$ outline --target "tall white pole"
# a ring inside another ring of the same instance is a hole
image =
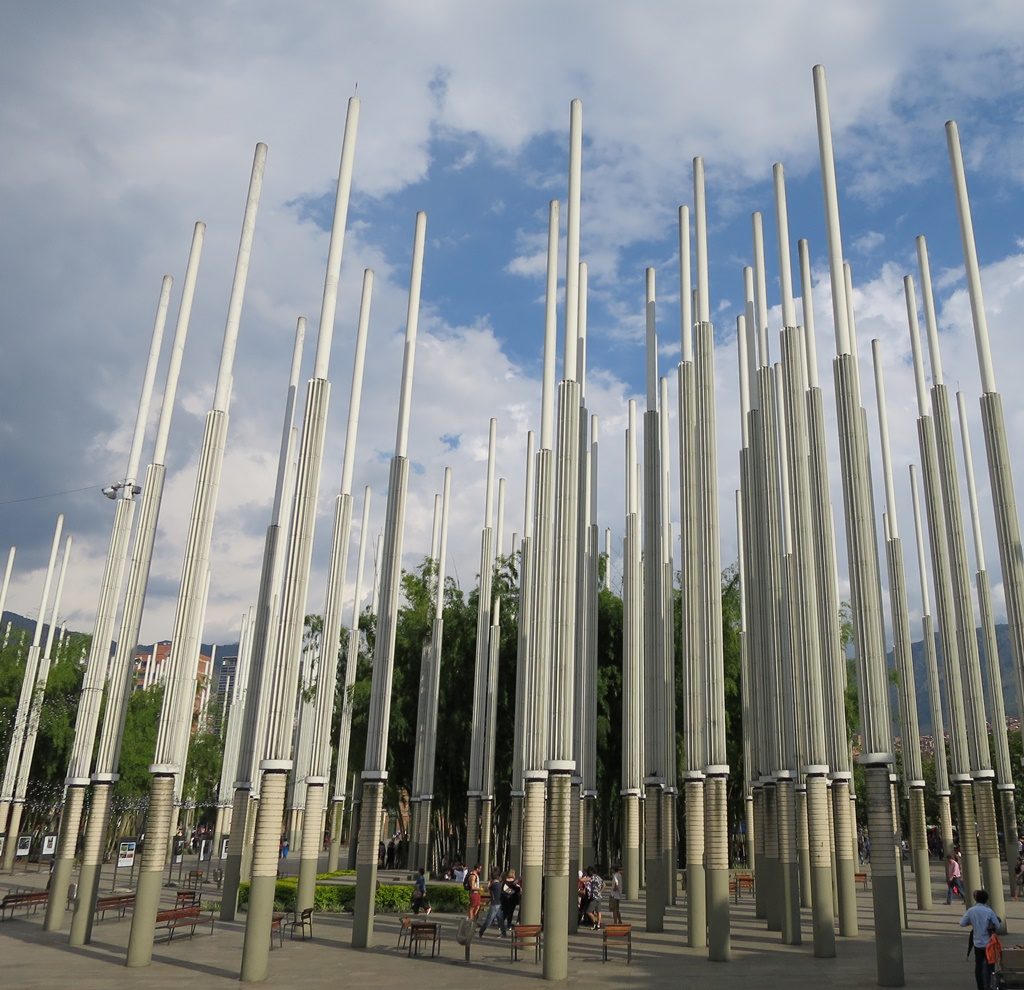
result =
[[[209,555],[228,426],[227,406],[234,356],[266,158],[267,146],[258,143],[254,157],[227,314],[222,355],[213,406],[207,416],[192,514],[190,521],[172,637],[174,651],[159,724],[146,828],[148,840],[143,853],[127,957],[128,966],[147,966],[151,960],[155,921],[159,906],[162,875],[171,824],[175,775],[183,774],[186,754],[177,751],[180,724],[190,719],[195,679],[194,661],[198,654],[203,585],[209,566]]]

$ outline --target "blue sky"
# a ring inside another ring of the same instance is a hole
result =
[[[334,393],[309,608],[323,598],[332,496],[336,490],[361,270],[372,266],[377,277],[355,490],[374,485],[373,533],[379,530],[394,423],[414,211],[429,214],[411,454],[416,463],[405,546],[410,564],[427,552],[432,502],[446,464],[454,466],[451,557],[464,586],[475,576],[488,417],[499,417],[499,470],[510,482],[506,535],[521,529],[524,433],[538,424],[546,202],[565,197],[569,100],[584,100],[583,256],[590,266],[589,395],[603,426],[598,513],[621,538],[624,401],[643,392],[643,268],[658,268],[661,372],[674,370],[679,337],[676,209],[692,199],[690,161],[700,153],[707,168],[712,304],[720,348],[718,416],[724,562],[735,557],[731,504],[738,439],[734,328],[751,247],[750,211],[764,211],[770,302],[778,306],[771,163],[786,164],[791,233],[812,243],[822,383],[831,409],[831,330],[811,74],[816,61],[828,67],[845,248],[855,279],[863,381],[870,384],[869,339],[883,339],[903,536],[911,534],[904,465],[917,455],[901,277],[915,270],[914,235],[927,234],[938,296],[948,383],[963,383],[975,422],[978,385],[943,125],[950,116],[960,121],[997,365],[1012,430],[1024,429],[1024,404],[1015,387],[1024,367],[1016,324],[1024,302],[1023,31],[1016,4],[757,4],[439,3],[425,4],[182,4],[161,12],[100,3],[48,12],[8,5],[0,15],[0,83],[15,96],[0,107],[4,165],[0,176],[0,293],[4,359],[0,364],[0,501],[112,481],[123,466],[160,275],[174,274],[173,320],[192,222],[206,220],[208,236],[169,458],[169,485],[143,638],[168,635],[203,416],[209,405],[252,145],[264,139],[271,149],[236,366],[230,443],[215,540],[213,589],[205,639],[230,640],[250,600],[271,497],[279,420],[295,316],[305,313],[315,331],[346,100],[358,83],[362,115],[332,363]],[[8,608],[34,612],[54,515],[63,508],[77,540],[63,609],[74,626],[91,628],[96,583],[109,531],[109,502],[91,493],[0,505],[0,544],[20,547]],[[980,476],[990,568],[997,571],[986,482]],[[874,395],[866,383],[864,398],[874,430]],[[980,432],[974,457],[984,475]]]

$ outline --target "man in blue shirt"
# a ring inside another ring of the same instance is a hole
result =
[[[975,960],[975,976],[978,990],[990,990],[994,967],[987,961],[986,950],[992,934],[1001,927],[1002,921],[988,905],[988,893],[982,889],[974,892],[974,905],[966,911],[960,921],[960,927],[971,926]]]

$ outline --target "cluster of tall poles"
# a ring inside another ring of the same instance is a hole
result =
[[[742,788],[747,858],[756,873],[756,915],[788,945],[802,942],[801,907],[809,907],[814,955],[836,956],[838,939],[858,934],[856,800],[867,806],[878,984],[903,985],[902,931],[907,921],[899,821],[907,820],[917,908],[931,905],[921,746],[904,550],[899,533],[879,341],[872,341],[884,497],[882,578],[868,426],[858,362],[852,274],[844,259],[825,75],[818,65],[814,80],[835,344],[833,372],[837,435],[829,438],[817,355],[809,244],[798,240],[799,320],[783,166],[773,171],[781,328],[773,357],[763,217],[752,215],[752,264],[743,269],[744,311],[736,320],[741,428],[736,518],[741,607]],[[357,871],[353,946],[372,945],[410,460],[408,444],[427,217],[416,215],[395,443],[374,590],[376,619],[365,765],[351,768],[352,686],[356,680],[371,492],[364,488],[355,580],[348,575],[358,428],[374,273],[363,276],[322,626],[314,636],[305,623],[331,391],[329,370],[359,115],[354,97],[348,102],[312,375],[299,410],[299,379],[307,327],[298,317],[285,399],[275,487],[255,602],[244,612],[218,792],[214,849],[228,837],[221,918],[235,918],[240,883],[250,883],[240,977],[257,982],[267,975],[280,835],[288,831],[300,850],[296,910],[312,906],[325,822],[330,870],[339,866],[343,821],[349,816],[349,865]],[[600,545],[597,507],[599,422],[587,402],[587,263],[581,259],[582,103],[571,103],[564,259],[560,257],[560,203],[549,203],[539,432],[527,432],[522,532],[504,547],[506,485],[497,475],[497,420],[489,422],[467,785],[466,862],[517,868],[525,882],[521,921],[545,924],[544,976],[567,977],[569,936],[577,923],[576,873],[595,859],[599,571],[607,588],[611,534]],[[644,926],[663,932],[667,908],[678,902],[677,863],[685,861],[687,940],[714,960],[730,959],[730,842],[716,418],[716,376],[703,159],[693,159],[693,203],[679,207],[680,360],[676,369],[676,436],[671,429],[669,377],[660,373],[655,269],[645,274],[646,404],[627,403],[622,550],[622,740],[620,849],[627,901],[645,895]],[[984,886],[1001,915],[1004,885],[997,832],[1005,832],[1011,891],[1017,823],[993,611],[963,394],[956,398],[971,526],[965,524],[950,396],[944,382],[927,247],[918,237],[917,255],[932,386],[927,388],[914,279],[904,280],[919,416],[920,469],[910,467],[941,840],[950,852],[956,823],[968,891]],[[171,293],[170,276],[162,281],[134,435],[123,479],[110,489],[116,507],[76,724],[45,927],[59,929],[87,808],[70,943],[88,943],[167,468],[168,441],[205,231],[197,222],[189,251],[151,460],[141,480],[139,469]],[[267,151],[259,144],[250,176],[212,407],[206,416],[153,762],[142,859],[127,955],[130,967],[149,964],[166,858],[177,825],[193,710],[237,343]],[[982,383],[981,412],[1019,698],[1024,711],[1024,565],[1001,398],[996,388],[959,137],[952,121],[947,131]],[[433,615],[420,666],[411,803],[411,861],[429,865],[452,476],[447,468],[434,507],[429,568]],[[5,869],[12,864],[71,544],[64,542],[47,638],[42,637],[64,526],[58,517],[0,793]],[[497,570],[509,555],[519,561],[510,841],[502,863],[494,842],[499,668],[503,656]],[[856,753],[846,728],[847,665],[841,637],[837,539],[829,474],[829,440],[838,452],[860,723]],[[902,776],[895,773],[883,584],[897,680]],[[563,263],[561,379],[556,379],[560,268]],[[678,533],[673,533],[672,459],[678,464]],[[0,591],[2,611],[15,557],[11,548]],[[854,759],[864,766],[864,794],[854,794]],[[947,697],[940,697],[935,619]],[[331,737],[340,678],[339,736]]]

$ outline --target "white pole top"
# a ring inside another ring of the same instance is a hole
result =
[[[233,364],[255,229],[255,225],[267,155],[267,145],[259,143],[256,148],[244,213],[243,222],[230,295],[213,407],[216,411],[228,412]]]
[[[362,510],[359,547],[357,561],[356,577],[353,595],[353,608],[350,629],[357,630],[358,624],[366,550],[369,540],[369,519],[371,500],[371,488],[367,485],[364,489],[364,498]]]
[[[759,211],[752,214],[754,262],[754,294],[756,327],[756,338],[758,346],[758,367],[764,367],[770,364],[768,328],[768,313],[762,215]]]
[[[746,338],[747,334],[746,319],[740,314],[737,318],[737,348],[740,395],[742,447],[746,449],[749,445],[748,424],[748,415],[750,411],[750,397],[747,343]]]
[[[176,391],[185,343],[187,336],[199,264],[206,231],[206,224],[201,221],[195,223],[183,284],[176,326],[169,359],[153,456],[153,464],[163,464],[166,457],[166,450],[174,407]]]
[[[588,464],[588,468],[590,475],[590,516],[592,524],[597,525],[597,471],[596,467],[599,441],[599,418],[595,413],[591,418],[590,424],[591,442],[590,451],[591,455]]]
[[[626,474],[627,514],[635,514],[638,510],[638,470],[636,434],[637,405],[635,399],[630,399],[628,403],[628,421],[626,439],[626,451],[627,455]]]
[[[791,327],[796,325],[792,278],[790,241],[784,171],[782,163],[774,163],[773,168],[773,176],[775,196],[779,260],[780,288],[782,304],[782,322],[784,327]]]
[[[166,321],[171,289],[173,281],[170,275],[165,275],[162,280],[161,287],[151,340],[151,345],[145,370],[133,437],[131,444],[125,479],[125,486],[121,494],[131,493],[131,486],[137,481],[145,432],[149,417],[149,410]]]
[[[588,270],[586,262],[580,262],[578,269],[577,336],[577,379],[581,387],[581,394],[585,394],[586,384],[587,308]]]
[[[484,529],[493,525],[494,493],[496,449],[496,439],[497,419],[492,417],[489,421],[488,450],[486,477]]]
[[[816,349],[815,326],[813,307],[813,293],[808,241],[801,238],[798,242],[798,251],[801,276],[802,312],[808,383],[810,388],[818,388],[819,384]]]
[[[495,531],[494,558],[495,560],[502,555],[504,531],[505,497],[506,480],[503,478],[498,479],[497,493],[497,515]]]
[[[56,558],[58,551],[65,517],[60,513],[57,518],[39,606],[32,643],[32,647],[39,647],[41,639],[43,625],[45,621],[46,611]]]
[[[559,227],[559,204],[556,199],[549,202],[545,315],[542,391],[541,430],[540,449],[553,450],[554,403],[557,319],[557,274]]]
[[[580,250],[580,222],[582,139],[582,100],[573,99],[570,108],[570,150],[566,250],[564,362],[564,380],[574,380],[577,368],[578,270]]]
[[[442,507],[440,545],[438,561],[438,591],[435,604],[435,617],[441,619],[443,614],[444,590],[446,564],[449,509],[452,471],[450,467],[445,467],[442,497]]]
[[[350,195],[360,104],[357,96],[349,98],[340,160],[335,205],[330,236],[316,352],[314,362],[313,379],[324,379],[328,377],[341,265]]]
[[[707,227],[704,166],[703,158],[699,156],[693,159],[696,264],[697,274],[697,321],[703,323],[710,322],[709,282],[708,268]]]
[[[850,352],[854,359],[852,365],[856,390],[859,399],[861,392],[859,372],[859,360],[857,354],[857,334],[853,301],[852,272],[849,262],[844,262],[843,269],[844,294],[846,303],[847,315],[848,341],[851,348]]]
[[[61,601],[65,579],[73,543],[73,535],[68,535],[66,539],[57,581],[52,607],[43,656],[52,659],[53,642],[57,628]]]
[[[275,521],[280,518],[291,466],[289,454],[294,444],[293,433],[294,416],[306,329],[306,318],[299,316],[296,321],[289,381],[281,439],[272,516]]]
[[[957,391],[957,403],[970,509],[972,520],[972,529],[977,572],[985,572],[986,568],[976,483],[969,430],[963,392]]]
[[[365,359],[365,354],[374,277],[372,269],[364,269],[363,276],[349,403],[340,494],[351,494],[351,489],[358,430]]]
[[[971,307],[982,386],[985,393],[994,393],[996,388],[990,345],[973,224],[957,124],[951,120],[946,123],[947,143],[952,170]]]
[[[929,413],[928,393],[924,374],[916,300],[913,279],[909,275],[904,277],[904,289],[915,379],[919,416],[925,418]]]
[[[929,595],[928,569],[926,563],[921,513],[920,508],[916,469],[916,465],[910,464],[909,469],[912,499],[915,525],[915,530],[922,603],[922,611],[924,615],[931,615]]]
[[[684,205],[679,207],[679,235],[681,330],[681,358],[684,362],[693,360],[693,318],[691,272],[689,207]]]
[[[646,363],[646,398],[648,411],[656,410],[658,403],[658,365],[655,302],[656,295],[655,286],[655,271],[654,267],[647,267],[645,275]]]
[[[824,66],[819,64],[813,67],[813,76],[821,168],[825,206],[827,240],[830,271],[837,354],[851,353],[845,292],[842,273],[843,255],[832,137]]]
[[[873,339],[871,343],[875,382],[876,399],[883,467],[883,471],[889,532],[889,536],[894,539],[898,538],[898,527],[890,442],[882,365],[881,360],[880,343],[879,339]]]
[[[781,514],[783,525],[783,552],[786,556],[793,552],[792,525],[792,514],[788,466],[788,435],[785,411],[785,382],[781,363],[775,363],[773,367],[775,377],[778,426],[779,460],[779,473],[781,481]]]
[[[535,434],[531,429],[527,434],[526,461],[525,479],[524,518],[523,539],[530,538],[533,534],[533,527],[535,472]]]
[[[753,269],[749,266],[743,266],[743,273],[744,284],[746,343],[748,375],[751,369],[756,369],[758,365],[756,338],[756,319],[755,310]],[[749,396],[752,409],[758,408],[759,400],[759,393],[756,388]]]
[[[434,495],[433,513],[431,537],[430,552],[430,557],[431,561],[436,561],[438,555],[439,549],[441,501],[441,495],[439,493]]]
[[[924,236],[920,234],[916,239],[916,245],[922,289],[922,298],[924,310],[933,384],[940,385],[944,382],[938,333],[927,246]]]
[[[426,223],[426,214],[421,211],[416,214],[413,253],[407,314],[406,334],[396,446],[396,456],[406,457],[407,449],[416,340],[418,325]]]

